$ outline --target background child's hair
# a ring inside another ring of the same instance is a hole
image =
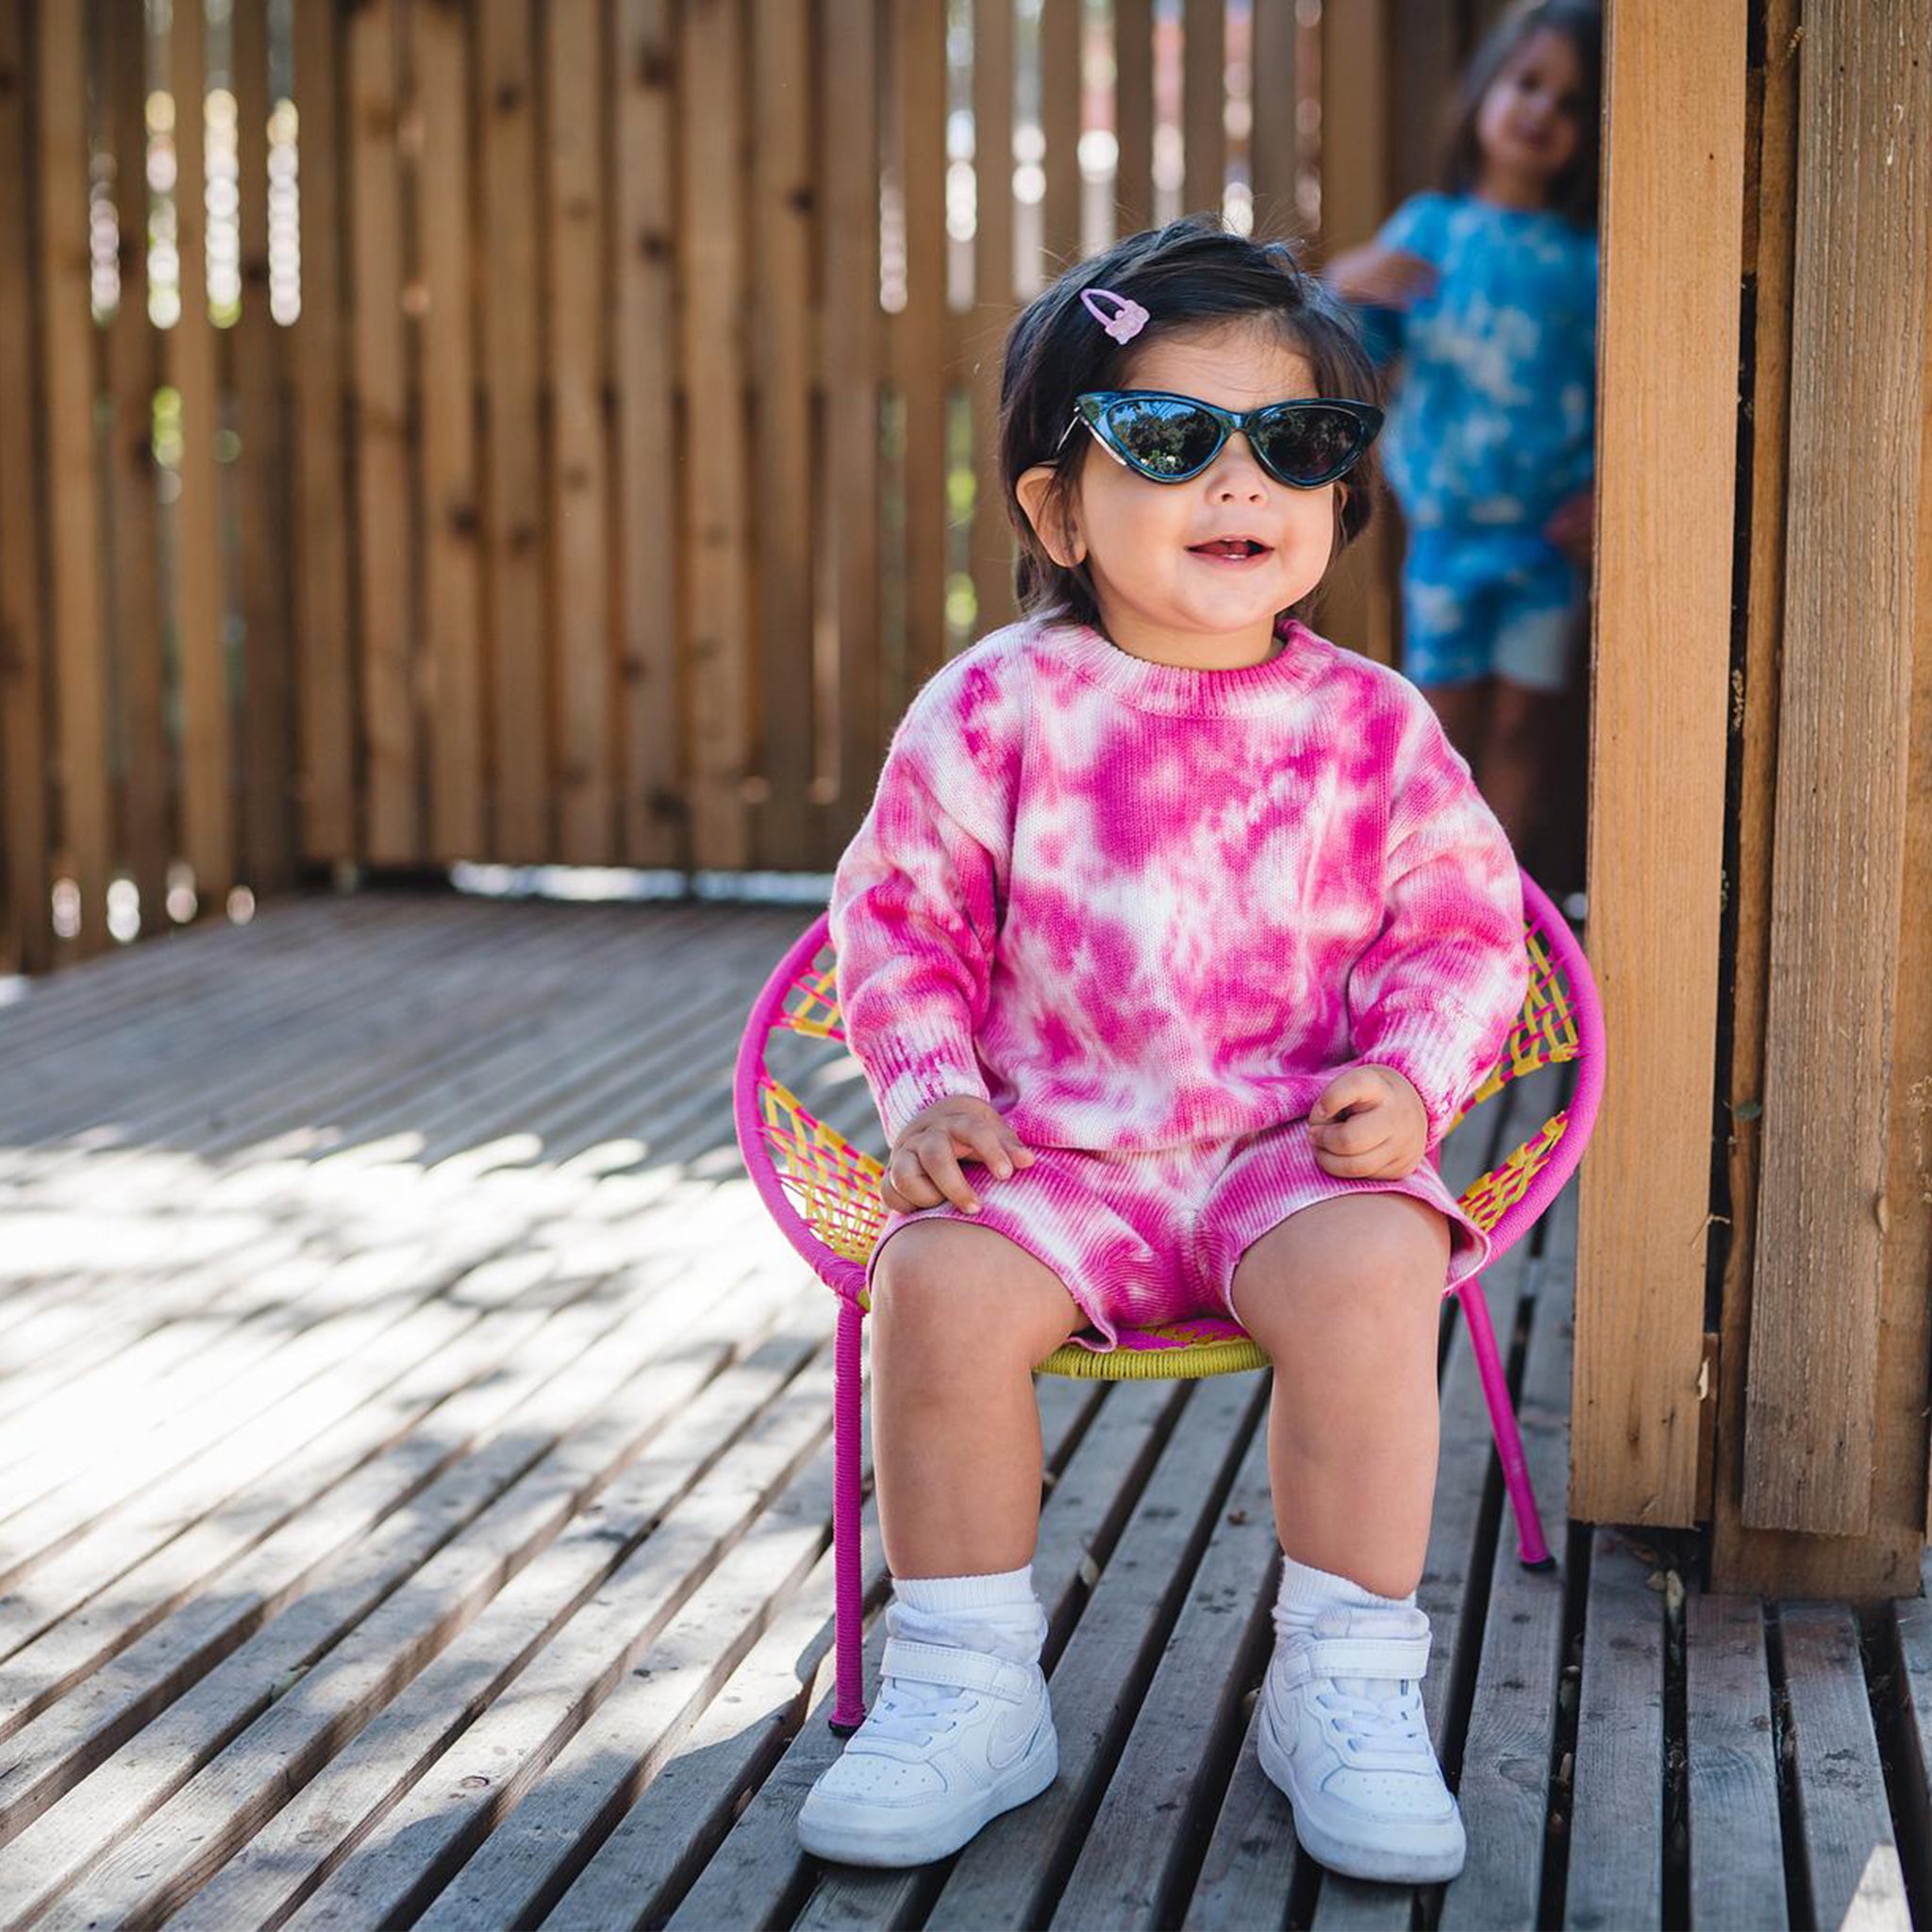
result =
[[[1550,208],[1583,228],[1598,225],[1602,17],[1597,0],[1537,0],[1537,4],[1515,8],[1504,16],[1480,44],[1461,75],[1452,112],[1440,177],[1442,190],[1453,194],[1468,194],[1480,175],[1482,157],[1476,130],[1482,100],[1505,65],[1532,35],[1544,30],[1563,36],[1575,51],[1581,72],[1580,137],[1576,155],[1551,185]]]
[[[1047,503],[1050,516],[1071,504],[1092,438],[1077,433],[1054,454],[1082,391],[1124,388],[1138,352],[1150,341],[1232,321],[1275,329],[1281,342],[1308,361],[1317,393],[1380,403],[1382,385],[1351,313],[1313,275],[1302,270],[1287,242],[1257,242],[1225,228],[1217,219],[1197,214],[1131,236],[1064,273],[1029,303],[1014,322],[1006,345],[999,429],[1000,464],[1007,506],[1021,542],[1015,591],[1023,614],[1067,616],[1099,628],[1100,618],[1086,563],[1069,570],[1056,563],[1034,531],[1017,497],[1017,479],[1036,463],[1052,462],[1057,471]],[[1345,475],[1346,498],[1338,516],[1337,555],[1368,525],[1380,475],[1373,446]],[[1117,343],[1079,299],[1083,289],[1104,288],[1143,305],[1151,318],[1131,342]],[[1292,608],[1299,618],[1314,601],[1312,592]]]

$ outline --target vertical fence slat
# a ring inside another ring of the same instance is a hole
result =
[[[758,481],[754,496],[759,558],[757,612],[759,690],[755,842],[758,864],[783,869],[828,863],[819,828],[824,808],[812,787],[820,703],[814,687],[812,541],[816,520],[811,424],[814,323],[810,272],[816,203],[811,92],[813,55],[810,12],[791,0],[755,0],[754,245],[750,259]]]
[[[30,206],[40,186],[29,124],[30,85],[24,7],[0,7],[0,178],[21,185],[19,192],[0,193],[0,871],[4,871],[5,899],[0,902],[0,969],[41,971],[52,963],[45,716],[48,640],[42,591],[42,492],[33,441],[38,411],[32,308],[39,284],[32,250]]]
[[[79,8],[47,7],[38,16],[38,179],[40,188],[39,283],[42,297],[42,347],[45,371],[46,508],[50,546],[51,653],[59,747],[60,850],[79,891],[78,952],[84,956],[104,949],[111,831],[106,761],[106,675],[96,437],[93,417],[97,341],[91,311],[85,11]]]
[[[108,489],[113,562],[110,584],[121,740],[125,754],[121,788],[120,851],[138,897],[142,937],[167,930],[167,868],[174,841],[173,762],[164,711],[162,621],[158,570],[158,472],[153,454],[153,409],[158,372],[158,342],[148,313],[147,38],[142,20],[101,37],[109,135],[114,157],[118,229],[119,306],[107,332],[108,384],[112,405]]]
[[[1591,952],[1610,1041],[1607,1091],[1581,1181],[1573,1514],[1598,1522],[1684,1524],[1694,1519],[1703,1335],[1736,481],[1738,314],[1746,55],[1743,4],[1681,8],[1657,0],[1622,0],[1608,14],[1599,414],[1590,879]]]
[[[624,793],[622,829],[626,862],[648,867],[681,863],[685,847],[680,683],[677,646],[677,504],[674,456],[676,330],[675,301],[675,45],[669,0],[619,0],[614,67],[617,169],[612,186],[616,319],[619,613]],[[762,551],[762,573],[795,599],[774,618],[788,644],[809,653],[809,584],[796,565],[786,572],[787,545],[803,546],[808,489],[787,490],[785,451],[773,446],[774,525]],[[801,92],[809,52],[803,9],[780,4],[758,37],[761,86],[775,68],[783,82],[773,115],[783,116]],[[803,300],[798,300],[780,347],[801,359],[784,377],[764,357],[766,429],[776,440],[774,406],[805,408]],[[809,209],[794,208],[767,238],[774,259],[760,258],[760,271],[777,277],[781,259],[793,298],[807,286]],[[766,168],[777,143],[799,139],[789,121],[758,128],[758,165]],[[786,192],[810,188],[808,163],[794,165]],[[800,755],[809,766],[810,733],[794,729]],[[805,433],[800,424],[790,461],[801,462]],[[801,521],[799,528],[782,525],[787,510]]]
[[[1082,0],[1044,0],[1040,25],[1041,110],[1044,178],[1041,234],[1045,278],[1051,279],[1080,258],[1081,180],[1078,157],[1082,102]]]
[[[945,182],[946,87],[945,19],[942,7],[900,1],[898,43],[904,141],[903,172],[907,215],[908,298],[899,325],[900,361],[896,375],[905,405],[908,532],[906,544],[907,678],[909,694],[940,667],[945,653],[944,610],[947,524],[946,429],[948,415],[948,337]]]
[[[736,0],[690,0],[684,21],[684,160],[680,215],[686,294],[682,352],[689,413],[691,780],[693,857],[700,866],[732,868],[749,861],[749,827],[745,795],[749,647],[747,637],[742,237],[735,192],[741,130],[738,86],[744,53]],[[844,210],[845,249],[876,233],[876,176],[872,165],[873,75],[861,67],[839,67],[841,142],[863,150],[872,198],[857,211]],[[849,355],[868,383],[874,369],[875,270],[865,302],[841,320],[841,357]],[[871,623],[841,606],[841,657],[876,664],[876,604]],[[848,484],[840,466],[867,467],[834,427],[832,491],[841,503]],[[841,247],[836,241],[825,249],[827,290],[840,288]],[[869,38],[870,9],[841,8],[836,18],[864,14]],[[834,188],[833,235],[841,224]],[[858,703],[859,693],[843,692],[841,702]],[[869,449],[877,450],[874,413]]]
[[[1445,122],[1465,51],[1457,33],[1457,12],[1434,0],[1395,0],[1388,64],[1381,80],[1391,98],[1391,203],[1433,185]]]
[[[479,123],[482,140],[482,203],[490,221],[492,273],[482,293],[482,360],[486,418],[485,621],[493,705],[493,852],[506,862],[527,863],[555,858],[551,829],[551,730],[546,663],[541,542],[544,512],[539,409],[541,254],[537,224],[540,181],[531,0],[480,0]]]
[[[865,807],[884,747],[880,669],[879,540],[879,375],[883,344],[878,292],[878,47],[875,14],[870,5],[830,8],[825,20],[825,105],[821,168],[825,192],[824,309],[834,325],[825,341],[826,499],[829,511],[829,569],[838,660],[839,805],[842,823],[855,826]]]
[[[1924,131],[1932,109],[1932,0],[1874,13],[1837,0],[1807,5],[1799,127],[1788,528],[1761,1170],[1745,1424],[1743,1516],[1750,1524],[1838,1535],[1864,1532],[1871,1519],[1886,1241],[1894,1003],[1917,991],[1898,977],[1910,743],[1918,458],[1924,399],[1931,165]],[[1831,1319],[1818,1319],[1827,1283]]]
[[[300,850],[307,860],[348,861],[358,855],[358,797],[346,453],[344,445],[343,182],[340,16],[333,0],[295,0],[293,85],[297,110],[300,308],[290,341],[295,447],[291,545],[294,577],[297,712],[296,796],[300,812]]]
[[[1388,79],[1391,57],[1390,0],[1357,0],[1355,5],[1324,8],[1321,17],[1321,253],[1324,260],[1370,238],[1391,208],[1392,146]],[[1318,608],[1317,627],[1335,641],[1387,665],[1396,659],[1392,586],[1395,549],[1387,519],[1378,518],[1327,575]]]
[[[179,397],[180,452],[175,541],[180,716],[181,838],[202,916],[223,910],[235,878],[235,731],[225,652],[221,525],[221,482],[214,457],[220,401],[215,333],[208,308],[206,270],[206,25],[201,0],[181,0],[174,7],[169,45],[169,87],[175,102],[175,209],[180,294],[180,318],[165,336],[164,363]]]
[[[608,864],[615,857],[611,749],[612,703],[607,547],[608,475],[602,404],[603,225],[599,8],[595,0],[557,0],[544,8],[548,96],[545,184],[550,258],[548,344],[552,422],[550,496],[555,599],[552,629],[558,650],[559,856],[565,863]],[[726,194],[737,176],[736,157],[728,151],[704,186],[709,195]],[[732,562],[742,573],[749,552],[734,541]],[[742,639],[733,634],[724,641],[731,652],[742,651]]]
[[[1252,97],[1254,106],[1250,149],[1256,236],[1265,239],[1291,237],[1299,233],[1296,196],[1299,138],[1297,76],[1295,56],[1296,19],[1292,5],[1257,6],[1253,16]]]
[[[1012,581],[1012,536],[1003,497],[997,457],[997,420],[1003,341],[1014,310],[1014,228],[1011,192],[1015,45],[1011,0],[974,0],[973,18],[973,108],[976,192],[973,310],[963,336],[973,408],[974,490],[970,548],[976,603],[975,636],[1010,621],[1016,610]],[[841,773],[843,785],[862,781]]]
[[[1123,236],[1152,226],[1153,211],[1154,65],[1152,0],[1117,0],[1114,9],[1115,64],[1114,120],[1118,158],[1114,193],[1116,234]],[[1262,14],[1292,10],[1263,6]]]
[[[1219,216],[1223,208],[1226,170],[1225,105],[1225,0],[1185,0],[1182,66],[1183,212]]]
[[[398,150],[397,0],[359,0],[348,16],[349,167],[353,306],[351,391],[354,408],[358,546],[356,563],[362,673],[360,726],[367,746],[364,851],[375,864],[413,864],[421,858],[419,750],[411,643],[409,489],[403,300],[403,245]]]
[[[268,0],[235,0],[232,21],[242,261],[242,311],[231,337],[241,452],[232,474],[234,512],[240,526],[241,593],[245,667],[243,677],[244,846],[248,882],[258,895],[286,891],[293,882],[294,856],[291,799],[292,722],[288,602],[287,451],[283,419],[283,334],[269,313],[268,154]]]
[[[445,861],[486,851],[483,697],[478,581],[479,507],[475,439],[475,283],[470,173],[471,138],[468,11],[462,0],[416,0],[412,12],[414,93],[424,133],[418,164],[417,233],[425,301],[420,320],[424,496],[424,629],[430,764],[430,851]]]

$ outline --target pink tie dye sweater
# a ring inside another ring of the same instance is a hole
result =
[[[1283,619],[1277,655],[1247,669],[1196,671],[1138,659],[1086,625],[1034,619],[997,631],[944,666],[921,691],[896,731],[870,811],[837,869],[831,906],[841,1007],[889,1137],[936,1098],[965,1093],[990,1100],[1026,1144],[1135,1151],[1245,1133],[1304,1117],[1338,1072],[1357,1062],[1387,1065],[1409,1078],[1427,1107],[1430,1148],[1500,1052],[1526,991],[1519,873],[1504,835],[1419,691],[1396,674]]]

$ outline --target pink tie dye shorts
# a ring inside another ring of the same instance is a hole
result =
[[[908,1214],[889,1213],[868,1263],[868,1279],[891,1236],[914,1222],[943,1218],[993,1228],[1042,1262],[1060,1279],[1091,1324],[1070,1339],[1094,1353],[1110,1352],[1124,1328],[1148,1328],[1208,1315],[1236,1321],[1231,1293],[1234,1271],[1248,1247],[1295,1212],[1315,1203],[1355,1192],[1398,1191],[1433,1207],[1448,1220],[1452,1244],[1444,1293],[1485,1266],[1491,1245],[1427,1162],[1406,1177],[1371,1181],[1332,1176],[1319,1166],[1305,1119],[1243,1135],[1133,1153],[1035,1147],[1035,1162],[1003,1180],[977,1163],[965,1170],[982,1207],[972,1215],[947,1202]]]

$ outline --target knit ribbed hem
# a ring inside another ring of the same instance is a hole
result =
[[[989,1100],[990,1094],[969,1035],[961,1037],[916,1032],[888,1036],[877,1041],[864,1066],[888,1142],[894,1142],[908,1122],[937,1100],[960,1095]]]
[[[1030,1563],[1009,1572],[927,1578],[893,1578],[894,1594],[911,1607],[930,1613],[1031,1603],[1035,1598]]]
[[[1146,660],[1119,647],[1091,626],[1066,619],[1050,624],[1044,635],[1049,648],[1058,651],[1084,678],[1135,708],[1168,715],[1204,717],[1257,714],[1290,706],[1322,675],[1335,656],[1336,647],[1291,618],[1277,619],[1274,633],[1284,647],[1274,657],[1255,665],[1224,669],[1198,669]]]
[[[1407,1079],[1424,1102],[1427,1120],[1427,1150],[1438,1146],[1457,1108],[1481,1074],[1471,1074],[1472,1044],[1476,1039],[1479,1023],[1457,1008],[1443,1003],[1430,1011],[1407,1011],[1391,1016],[1381,1034],[1370,1041],[1366,1024],[1357,1026],[1358,1064],[1386,1066]]]

